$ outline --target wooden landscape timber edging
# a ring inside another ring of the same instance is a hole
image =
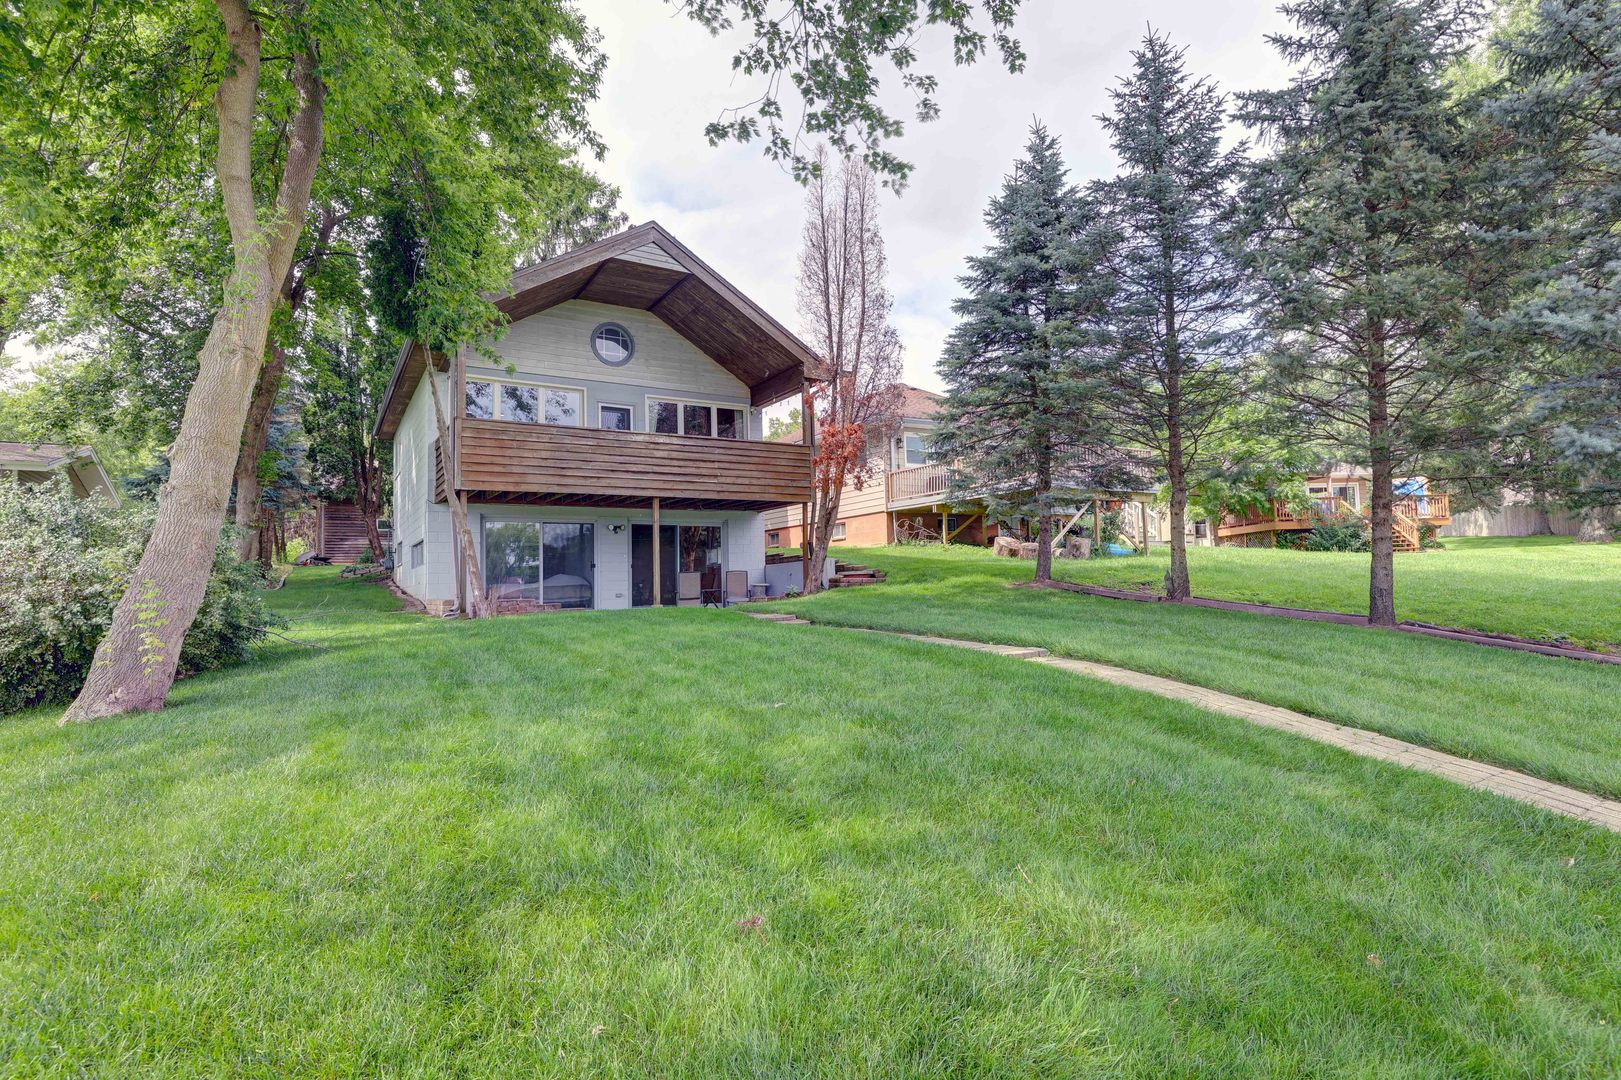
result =
[[[1048,588],[1106,598],[1155,603],[1176,603],[1180,605],[1354,626],[1370,627],[1366,616],[1347,613],[1191,597],[1183,601],[1173,601],[1159,594],[1058,581],[1044,583],[1016,582],[1009,587],[1022,588]],[[1410,620],[1401,620],[1395,628],[1400,631],[1488,646],[1584,661],[1621,665],[1621,655],[1488,632],[1446,627]]]

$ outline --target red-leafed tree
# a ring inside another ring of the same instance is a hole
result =
[[[901,346],[889,319],[892,301],[885,284],[887,264],[878,218],[878,187],[872,170],[860,160],[844,159],[832,168],[825,150],[817,154],[817,169],[808,187],[798,286],[798,305],[808,341],[823,360],[827,379],[813,389],[814,473],[809,565],[819,569],[824,563],[844,486],[859,489],[873,478],[878,459],[871,449],[882,445],[898,422]],[[820,574],[813,571],[806,583],[807,592],[820,587]]]

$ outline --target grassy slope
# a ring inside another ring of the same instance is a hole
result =
[[[1016,662],[813,627],[775,627],[711,610],[553,615],[461,626],[391,613],[382,591],[302,570],[277,598],[324,652],[274,645],[256,666],[185,683],[167,712],[60,732],[44,711],[0,723],[0,1073],[175,1075],[1255,1075],[1613,1075],[1621,1066],[1621,837],[1437,780],[1150,697]],[[734,926],[760,913],[765,939]]]
[[[1398,555],[1396,565],[1398,615],[1420,621],[1539,638],[1568,639],[1584,645],[1621,644],[1621,545],[1575,545],[1566,537],[1450,539],[1444,550]],[[1368,561],[1367,554],[1291,552],[1257,548],[1196,548],[1190,551],[1190,568],[1197,596],[1362,613],[1367,611]],[[1160,588],[1168,565],[1168,549],[1154,549],[1148,559],[1126,558],[1060,564],[1061,577],[1098,584]]]
[[[1621,797],[1621,669],[1390,632],[1209,610],[1111,600],[1068,593],[1005,588],[1010,581],[1030,579],[1030,564],[967,547],[857,549],[846,556],[889,571],[885,586],[841,590],[773,606],[828,623],[914,631],[1031,645],[1193,682]],[[1485,589],[1504,612],[1502,630],[1543,617],[1562,626],[1576,619],[1616,636],[1618,577],[1581,579],[1572,587],[1585,598],[1572,610],[1556,595],[1512,605],[1506,598],[1528,591],[1496,561],[1494,570],[1468,570],[1430,582],[1424,612],[1448,623],[1459,605],[1486,604],[1466,592]],[[1200,549],[1193,565],[1196,592],[1295,603],[1306,600],[1293,585],[1300,564],[1340,556],[1237,549]],[[1059,576],[1119,583],[1145,579],[1157,571],[1155,557],[1057,564]],[[1402,559],[1400,595],[1423,594],[1414,563],[1472,555],[1425,554]],[[1621,570],[1621,549],[1605,553]],[[1539,549],[1554,555],[1582,549]],[[1248,582],[1218,589],[1220,580]]]

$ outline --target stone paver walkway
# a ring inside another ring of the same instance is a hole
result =
[[[956,639],[880,631],[864,631],[933,644],[970,649],[1030,661],[1185,702],[1325,743],[1358,755],[1388,761],[1621,832],[1621,803],[1523,773],[1426,748],[1367,730],[1342,725],[1286,709],[1191,684],[1095,662],[1050,656],[1046,649],[993,644]],[[788,614],[749,613],[754,617],[784,624],[807,625],[807,621]]]

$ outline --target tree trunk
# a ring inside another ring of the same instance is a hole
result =
[[[1581,514],[1581,524],[1575,539],[1575,543],[1610,543],[1615,539],[1611,530],[1612,515],[1608,508],[1595,506],[1584,509]]]
[[[287,366],[286,352],[272,341],[268,347],[268,355],[255,388],[244,429],[235,478],[237,496],[235,520],[240,532],[237,543],[238,553],[244,560],[255,557],[253,533],[265,517],[258,468],[267,446],[274,407]],[[318,227],[303,269],[296,279],[291,264],[282,281],[281,297],[288,305],[290,314],[299,310],[306,295],[309,275],[317,270],[327,253],[340,216],[329,207],[321,212]]]
[[[1166,365],[1165,399],[1167,417],[1167,469],[1170,481],[1171,559],[1165,583],[1167,599],[1182,602],[1192,596],[1186,549],[1186,512],[1188,497],[1182,430],[1181,363],[1178,334],[1178,315],[1172,244],[1165,235],[1162,221],[1161,264],[1165,277],[1162,299],[1165,326],[1164,353]]]
[[[1177,602],[1191,597],[1191,586],[1187,563],[1186,524],[1188,493],[1186,474],[1183,462],[1179,427],[1173,423],[1170,429],[1168,460],[1170,487],[1169,520],[1171,561],[1165,580],[1166,597]]]
[[[198,357],[198,369],[170,455],[170,479],[161,487],[152,534],[96,652],[84,686],[61,723],[161,707],[175,676],[181,646],[199,608],[214,561],[250,399],[263,362],[271,317],[306,217],[311,188],[322,150],[325,89],[310,51],[294,55],[291,76],[299,95],[273,209],[262,214],[255,197],[252,165],[254,116],[260,66],[261,30],[243,0],[217,0],[232,56],[214,96],[219,120],[215,170],[231,236],[233,263],[213,325]]]
[[[256,381],[242,432],[234,475],[235,494],[235,523],[239,531],[236,540],[237,554],[246,561],[261,558],[260,535],[264,517],[260,463],[268,443],[268,436],[274,407],[286,366],[286,353],[277,344],[271,344]]]
[[[368,541],[375,562],[380,564],[384,559],[385,551],[377,525],[380,500],[376,466],[365,456],[360,460],[360,472],[356,479],[357,496],[367,529]]]
[[[1369,333],[1368,430],[1371,473],[1370,490],[1370,549],[1369,620],[1371,625],[1395,627],[1393,542],[1394,466],[1390,443],[1388,403],[1388,367],[1384,352],[1385,328],[1381,322],[1370,320]]]
[[[83,721],[133,710],[154,710],[162,707],[175,676],[181,645],[201,603],[213,564],[247,407],[261,358],[276,291],[263,285],[273,277],[261,259],[258,269],[239,268],[225,291],[226,300],[199,355],[199,368],[170,457],[170,479],[161,487],[153,533],[96,652],[87,681],[61,722]]]
[[[1533,524],[1529,534],[1533,536],[1548,536],[1553,535],[1553,531],[1550,514],[1545,506],[1539,505],[1534,508]]]
[[[1047,441],[1037,451],[1035,496],[1039,508],[1036,539],[1037,545],[1035,574],[1034,581],[1038,583],[1051,582],[1052,550],[1053,539],[1051,498],[1052,476],[1052,457],[1051,442]],[[1092,547],[1098,547],[1095,537]]]
[[[1393,468],[1388,450],[1376,446],[1373,455],[1370,487],[1371,561],[1370,570],[1369,619],[1372,626],[1396,626],[1394,606],[1393,513]]]
[[[466,557],[469,611],[465,615],[474,619],[486,617],[489,611],[479,559],[463,505],[455,490],[448,490],[447,497],[458,542]],[[439,433],[439,453],[448,487],[454,484],[451,457],[452,435],[433,368],[430,350],[425,377],[428,382],[436,419],[436,429]]]

